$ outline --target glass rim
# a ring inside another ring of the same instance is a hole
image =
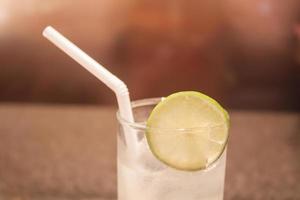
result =
[[[225,125],[225,123],[207,126],[202,126],[186,128],[170,128],[152,127],[148,127],[145,123],[137,122],[131,122],[124,118],[120,115],[119,108],[116,113],[117,119],[120,124],[123,125],[129,126],[131,128],[138,130],[147,130],[151,129],[152,130],[156,130],[158,129],[164,131],[181,132],[190,131],[197,132],[197,130],[201,130],[204,128],[214,128]],[[164,100],[165,97],[156,97],[152,98],[147,98],[131,101],[131,105],[132,109],[145,106],[155,105],[161,101]]]
[[[158,102],[162,101],[164,97],[155,97],[153,98],[148,98],[131,101],[131,105],[132,109],[139,107],[152,105],[156,105]],[[140,130],[146,130],[147,128],[146,124],[144,124],[140,122],[131,122],[124,118],[120,115],[119,108],[116,113],[118,121],[121,125],[126,125],[132,128]]]

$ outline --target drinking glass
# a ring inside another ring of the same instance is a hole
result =
[[[117,148],[118,152],[117,158],[118,164],[118,200],[223,200],[226,158],[226,147],[218,159],[206,169],[195,171],[188,171],[178,170],[168,166],[156,158],[152,153],[148,145],[146,136],[147,132],[146,122],[152,110],[163,98],[151,98],[132,102],[133,113],[135,119],[135,123],[131,123],[120,117],[119,112],[117,115],[119,127]],[[137,134],[138,144],[135,152],[130,152],[126,143],[124,131],[129,131],[130,134]],[[174,132],[181,131],[183,135],[186,130],[183,128],[179,130],[174,130]],[[170,129],[166,134],[169,134]]]

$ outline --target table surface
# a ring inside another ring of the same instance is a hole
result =
[[[91,106],[78,106],[7,104],[1,103],[0,108],[0,199],[19,200],[23,199],[60,200],[116,200],[116,131],[115,108],[111,107]],[[300,199],[300,113],[270,112],[240,111],[231,111],[231,127],[228,154],[225,189],[225,200],[263,200],[270,199],[287,200]]]

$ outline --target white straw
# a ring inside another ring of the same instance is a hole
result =
[[[123,81],[122,81],[93,59],[74,44],[53,28],[50,25],[43,30],[43,36],[45,37],[53,43],[59,48],[71,57],[110,88],[116,95],[120,113],[121,117],[129,121],[130,122],[134,122],[134,120],[131,106],[130,101],[129,93],[127,87]],[[132,132],[128,131],[124,131],[125,135],[126,143],[128,144],[128,148],[134,153],[137,145],[137,135]]]

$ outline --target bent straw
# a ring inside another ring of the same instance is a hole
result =
[[[50,25],[43,30],[43,35],[60,49],[76,61],[87,70],[95,76],[100,80],[112,90],[113,90],[117,98],[117,100],[121,117],[131,122],[135,122],[134,121],[128,89],[124,82],[122,81],[84,52],[78,47],[74,44],[53,28]],[[125,139],[129,149],[134,152],[138,142],[137,135],[129,131],[125,131]]]

